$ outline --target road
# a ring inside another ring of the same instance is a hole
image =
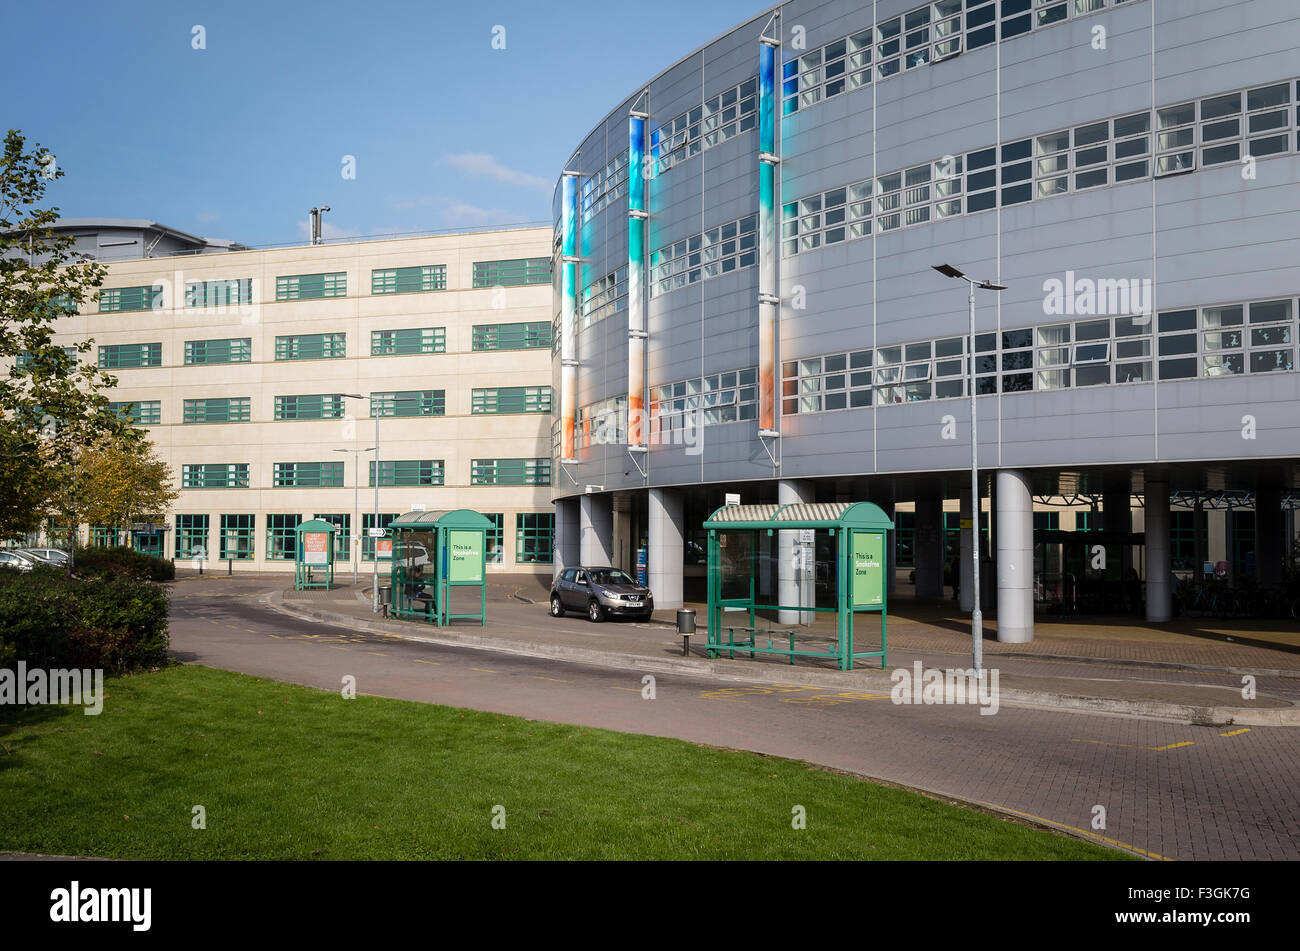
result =
[[[345,675],[355,676],[358,693],[453,705],[538,719],[655,735],[799,759],[1004,810],[1157,859],[1300,859],[1300,734],[1293,728],[1204,727],[1107,715],[1002,705],[992,717],[971,706],[894,705],[886,695],[805,686],[748,685],[670,674],[655,674],[653,699],[647,699],[643,673],[489,651],[426,644],[288,617],[258,600],[272,585],[253,579],[246,581],[189,580],[172,588],[172,647],[178,659],[326,689],[340,690]],[[1105,828],[1094,827],[1097,805],[1105,809]],[[538,623],[546,623],[546,605],[537,605]]]

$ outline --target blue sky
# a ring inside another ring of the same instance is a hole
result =
[[[627,94],[671,62],[768,5],[764,0],[657,0],[653,3],[484,0],[457,3],[372,0],[155,2],[151,0],[4,0],[6,114],[1,121],[51,149],[67,174],[46,192],[65,217],[147,217],[203,236],[231,238],[258,246],[302,241],[310,206],[328,204],[327,239],[546,220],[555,176],[583,135]],[[505,26],[505,50],[492,49],[492,29]],[[355,179],[342,178],[343,156],[355,156]],[[194,25],[204,26],[206,49],[193,49]]]

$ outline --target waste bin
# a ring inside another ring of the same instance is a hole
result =
[[[695,609],[679,609],[677,612],[677,633],[682,635],[695,634]]]

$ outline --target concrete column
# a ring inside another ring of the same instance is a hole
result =
[[[585,494],[579,498],[580,530],[580,556],[582,564],[588,566],[602,566],[611,564],[612,556],[612,503],[609,495],[597,494]]]
[[[1275,486],[1257,488],[1255,495],[1256,578],[1261,586],[1279,586],[1282,581],[1283,553],[1282,548],[1282,525],[1283,519],[1280,490]]]
[[[579,507],[577,499],[562,499],[555,502],[554,571],[556,575],[565,568],[578,565],[580,557],[580,544]]]
[[[1158,481],[1147,481],[1145,485],[1144,514],[1144,533],[1147,575],[1145,580],[1146,600],[1146,621],[1151,622],[1161,622],[1170,620],[1172,616],[1170,530],[1170,495],[1168,482]]]
[[[811,606],[814,602],[815,570],[804,571],[795,567],[799,547],[797,531],[779,531],[778,536],[778,587],[779,605]],[[782,505],[813,502],[815,498],[812,485],[805,481],[783,480],[778,483],[778,502]],[[789,611],[778,611],[778,624],[799,624],[811,618],[811,612]]]
[[[972,553],[974,545],[972,529],[966,526],[979,524],[972,521],[971,493],[969,489],[962,489],[959,494],[959,550],[958,582],[960,610],[968,613],[973,610],[973,576]]]
[[[657,609],[675,609],[683,606],[684,542],[684,501],[681,491],[670,489],[650,489],[648,495],[648,548],[647,559],[648,581]]]
[[[997,554],[996,563],[998,598],[997,609],[999,642],[1024,643],[1033,641],[1034,625],[1033,578],[1033,509],[1029,483],[1024,473],[1016,470],[998,470],[996,474],[997,509],[994,513],[997,525]]]
[[[943,574],[944,570],[943,558],[944,550],[942,522],[943,500],[937,492],[928,491],[919,495],[915,505],[913,546],[916,575],[916,596],[920,598],[942,598],[944,594]]]

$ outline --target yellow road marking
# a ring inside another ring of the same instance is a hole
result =
[[[347,646],[335,645],[324,645],[331,649],[348,650]]]
[[[484,672],[496,673],[495,670],[488,669],[482,668],[472,667],[468,669]]]
[[[566,683],[570,683],[571,681],[537,675],[534,675],[534,679],[541,679],[550,681],[555,682]]]
[[[627,691],[640,692],[640,688],[632,687],[617,686],[613,686],[612,689],[624,690]]]
[[[1099,835],[1088,830],[991,803],[978,803],[984,806],[1061,828],[1070,830],[1090,838],[1102,841],[1160,861],[1172,861],[1174,860],[1122,841]]]
[[[1070,742],[1078,742],[1099,745],[1109,745],[1123,748],[1142,749],[1153,751],[1165,751],[1179,748],[1194,745],[1194,741],[1183,741],[1163,746],[1155,747],[1143,745],[1126,744],[1104,741],[1085,739],[1072,738]]]
[[[1252,731],[1248,728],[1239,729],[1239,730],[1218,734],[1222,737],[1230,737],[1239,735],[1250,732]]]
[[[368,653],[378,656],[388,656],[388,654],[384,652],[366,651]]]
[[[267,636],[278,639],[281,639],[279,635],[272,634],[268,633]]]
[[[1183,741],[1163,746],[1150,748],[1156,751],[1164,751],[1189,746],[1194,745],[1193,741]]]
[[[441,665],[441,662],[436,662],[415,658],[413,662],[423,663],[433,665]]]

